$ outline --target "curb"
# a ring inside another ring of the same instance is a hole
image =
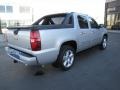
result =
[[[5,42],[0,42],[0,48],[2,48],[6,46],[6,42],[4,41]]]
[[[6,44],[6,42],[4,38],[3,34],[0,34],[0,48],[4,47]]]
[[[108,32],[113,33],[120,33],[120,30],[108,30]]]

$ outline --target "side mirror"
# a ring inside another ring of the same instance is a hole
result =
[[[105,28],[105,25],[103,24],[99,24],[99,28]]]

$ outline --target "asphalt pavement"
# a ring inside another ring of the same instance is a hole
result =
[[[35,68],[31,67],[27,67],[22,64],[16,64],[12,63],[10,58],[6,55],[4,48],[0,48],[0,90],[120,90],[120,33],[109,33],[109,37],[108,46],[106,50],[102,51],[98,49],[98,47],[91,48],[82,52],[78,53],[76,59],[74,66],[70,69],[72,70],[66,71],[66,72],[59,69],[54,68],[50,65],[45,66],[44,70],[45,72],[45,74],[41,76],[34,76],[33,73],[35,72]]]
[[[5,46],[6,42],[5,41],[4,35],[2,34],[0,34],[0,48]]]

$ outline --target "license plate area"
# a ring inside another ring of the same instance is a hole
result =
[[[16,49],[9,48],[9,54],[14,57],[18,59],[20,59],[20,55],[19,57],[20,54],[20,51],[14,50]]]

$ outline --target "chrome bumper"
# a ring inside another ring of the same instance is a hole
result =
[[[13,59],[26,65],[37,65],[38,63],[36,57],[28,54],[15,49],[9,47],[5,47],[5,49],[8,55],[9,56]],[[11,51],[15,51],[20,53],[15,53]]]

